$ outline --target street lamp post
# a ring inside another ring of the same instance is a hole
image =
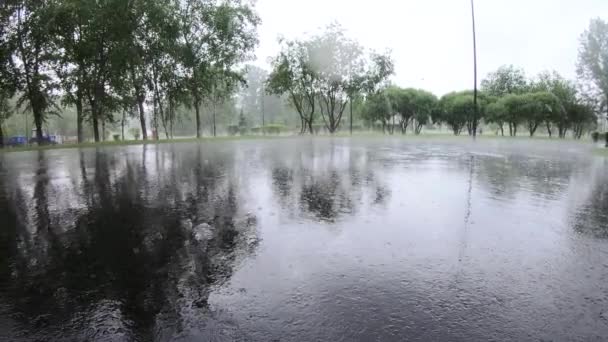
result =
[[[473,31],[473,43],[474,65],[474,95],[473,99],[474,105],[473,130],[473,137],[475,138],[477,133],[478,115],[478,100],[477,77],[477,63],[476,34],[475,19],[474,0],[471,0],[472,27]]]

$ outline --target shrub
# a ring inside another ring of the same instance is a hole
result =
[[[113,140],[116,141],[120,141],[120,134],[113,134]]]
[[[262,128],[263,127],[257,126],[251,128],[251,132],[254,134],[259,134],[261,132]]]
[[[280,132],[283,132],[285,128],[285,126],[280,124],[269,124],[271,125],[267,125],[264,127],[264,131],[269,134],[274,134],[278,135],[282,133]]]
[[[227,128],[228,133],[230,136],[234,136],[238,134],[239,132],[239,126],[237,125],[229,125]]]

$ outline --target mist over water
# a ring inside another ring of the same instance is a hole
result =
[[[488,140],[481,144],[459,139],[298,139],[173,144],[0,154],[0,341],[271,341],[534,340],[602,340],[608,333],[608,158],[592,155],[584,143]]]

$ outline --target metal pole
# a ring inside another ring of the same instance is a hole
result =
[[[477,132],[478,110],[478,104],[477,73],[477,61],[476,36],[475,17],[474,4],[474,0],[471,0],[472,25],[473,29],[473,43],[474,65],[474,99],[473,97],[474,105],[473,130],[473,136],[475,139]]]

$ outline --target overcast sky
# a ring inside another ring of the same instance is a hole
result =
[[[257,10],[263,21],[260,30],[260,45],[257,51],[258,65],[267,65],[267,59],[278,52],[277,36],[282,35],[288,38],[302,37],[306,33],[314,33],[334,21],[338,22],[346,29],[349,36],[358,40],[363,46],[380,51],[390,49],[396,65],[396,74],[392,80],[399,86],[425,88],[439,95],[454,90],[471,89],[473,84],[472,67],[472,42],[470,0],[257,0]],[[574,79],[579,36],[588,25],[591,18],[598,17],[608,19],[608,0],[475,0],[478,37],[478,65],[480,80],[489,72],[504,64],[513,64],[524,68],[528,75],[534,75],[543,70],[556,70],[566,77]]]

